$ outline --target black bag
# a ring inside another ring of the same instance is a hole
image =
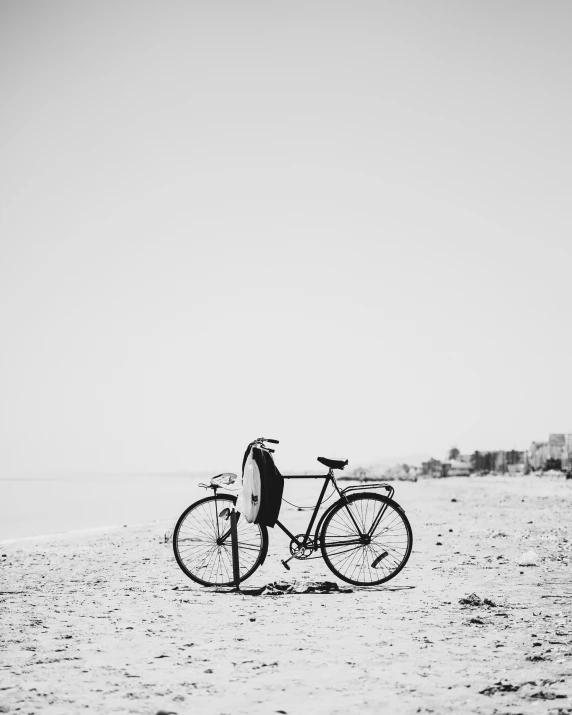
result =
[[[252,447],[252,455],[260,472],[261,486],[261,502],[257,517],[255,522],[270,527],[274,527],[279,515],[281,505],[284,486],[284,479],[277,468],[271,455],[267,450],[256,447]]]

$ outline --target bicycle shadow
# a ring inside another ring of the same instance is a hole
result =
[[[235,588],[218,588],[212,589],[218,593],[235,593],[247,596],[270,596],[281,597],[293,595],[309,595],[348,594],[365,591],[370,592],[410,590],[416,587],[411,585],[393,586],[348,586],[329,581],[295,582],[276,581],[264,585]]]

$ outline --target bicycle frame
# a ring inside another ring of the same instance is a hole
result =
[[[283,479],[325,479],[320,495],[316,504],[308,527],[306,533],[301,543],[278,519],[275,524],[294,542],[299,546],[306,546],[328,485],[331,481],[341,498],[343,498],[343,493],[339,488],[337,484],[332,469],[327,475],[283,475]],[[323,520],[324,514],[316,529],[316,537],[314,540],[313,551],[317,550],[317,537],[320,526]],[[230,536],[230,527],[223,535],[219,536],[220,541],[225,542]],[[216,496],[217,487],[212,487]]]
[[[360,543],[362,537],[372,535],[385,512],[387,505],[382,506],[367,534],[363,534],[349,507],[349,502],[346,496],[347,492],[362,490],[364,486],[351,486],[341,490],[336,481],[334,473],[331,469],[326,475],[283,475],[283,479],[323,479],[324,483],[305,534],[301,542],[284,524],[277,520],[276,525],[299,547],[307,548],[312,530],[329,484],[332,483],[340,498],[346,505],[347,510],[358,532],[360,539],[356,539],[355,543]],[[339,500],[328,508],[321,517],[317,525],[311,547],[313,551],[317,551],[319,547],[318,539],[321,526],[329,512],[338,504]],[[392,497],[394,490],[391,486],[379,483],[367,484],[370,489],[383,487],[389,492],[388,497]],[[231,533],[230,527],[225,533],[219,536],[219,541],[224,542],[229,538]],[[342,545],[350,545],[355,542],[345,540]],[[216,492],[219,487],[212,487],[216,497]]]
[[[284,479],[324,479],[324,483],[316,504],[310,521],[302,541],[295,536],[277,519],[276,524],[297,546],[306,548],[318,513],[323,501],[324,496],[329,484],[332,483],[340,498],[345,503],[347,511],[351,518],[360,536],[360,540],[356,540],[357,544],[361,541],[361,537],[366,536],[362,532],[349,506],[349,502],[346,496],[347,492],[363,489],[361,486],[352,486],[341,490],[337,484],[333,470],[331,468],[327,475],[283,475]],[[320,528],[328,514],[339,502],[338,500],[326,510],[320,519],[316,528],[312,545],[312,550],[317,551],[319,547],[318,543]],[[384,504],[369,530],[367,535],[371,535],[379,523],[387,506]],[[389,499],[393,494],[394,488],[384,484],[370,484],[368,488],[376,488],[383,487],[390,492]],[[345,540],[344,545],[351,543]]]
[[[276,524],[298,547],[306,547],[314,524],[325,494],[329,484],[332,483],[341,498],[343,498],[343,492],[339,489],[332,469],[325,475],[283,475],[284,479],[324,479],[324,483],[314,509],[313,513],[302,542],[295,536],[277,519]],[[323,520],[324,514],[316,529],[314,541],[312,548],[315,552],[318,547],[318,538],[319,528]],[[354,522],[359,532],[359,526]]]

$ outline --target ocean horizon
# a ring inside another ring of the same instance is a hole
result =
[[[175,520],[189,504],[206,495],[205,491],[198,486],[200,482],[207,482],[215,472],[187,474],[182,473],[160,474],[95,474],[16,476],[0,477],[0,540],[40,536],[99,528],[143,523],[156,520]]]

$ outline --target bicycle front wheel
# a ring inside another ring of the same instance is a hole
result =
[[[411,553],[413,540],[411,527],[403,511],[396,503],[384,496],[373,493],[359,493],[347,497],[348,504],[341,500],[326,518],[320,536],[322,556],[330,569],[338,578],[355,585],[370,586],[381,584],[396,576],[404,567]]]
[[[173,534],[173,544],[174,554],[178,564],[185,574],[194,581],[205,586],[230,586],[234,584],[230,526],[230,520],[224,510],[235,507],[236,498],[230,495],[222,494],[203,499],[190,506],[179,518]],[[268,536],[266,527],[258,524],[249,524],[243,515],[239,515],[237,527],[240,577],[241,582],[249,578],[265,559],[268,547]]]

